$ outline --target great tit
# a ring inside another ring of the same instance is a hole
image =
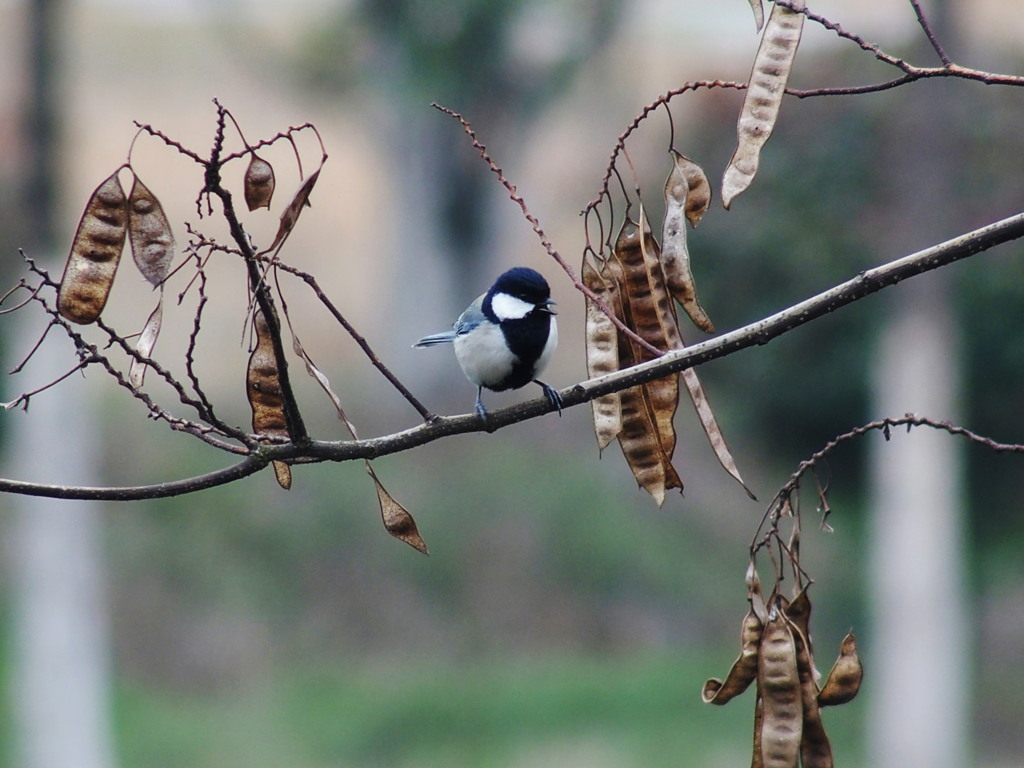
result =
[[[452,342],[456,357],[466,377],[478,387],[475,409],[481,419],[486,420],[487,412],[481,400],[482,390],[502,391],[520,388],[531,382],[537,383],[560,414],[562,405],[561,397],[555,389],[536,378],[547,365],[557,346],[557,328],[549,286],[544,277],[533,269],[517,266],[500,275],[487,292],[475,300],[460,316],[453,326],[453,330],[424,337],[412,346],[419,348]]]

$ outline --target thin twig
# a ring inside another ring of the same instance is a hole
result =
[[[511,200],[517,204],[539,238],[548,255],[554,259],[568,276],[576,289],[582,293],[605,313],[622,333],[654,355],[659,356],[662,352],[641,338],[621,321],[604,301],[583,284],[573,269],[562,257],[547,238],[536,217],[531,214],[524,200],[518,193],[515,186],[504,175],[503,171],[493,160],[488,153],[485,146],[481,143],[469,122],[459,113],[433,102],[434,108],[458,121],[462,126],[464,131],[470,138],[475,149],[508,192]]]

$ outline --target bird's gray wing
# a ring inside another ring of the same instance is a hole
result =
[[[434,334],[424,337],[414,344],[415,349],[441,344],[453,342],[457,336],[467,334],[479,325],[485,318],[482,308],[484,294],[477,298],[460,316],[453,326],[452,330]]]
[[[468,334],[487,319],[482,309],[482,306],[485,295],[481,295],[464,311],[456,321],[453,326],[455,335],[458,336]]]

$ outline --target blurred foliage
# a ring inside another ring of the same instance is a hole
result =
[[[749,695],[722,709],[700,702],[701,670],[719,662],[715,658],[673,653],[628,657],[555,656],[529,663],[440,663],[406,658],[360,668],[320,667],[295,663],[227,695],[191,697],[159,695],[128,685],[117,696],[123,764],[167,768],[259,768],[284,765],[306,768],[326,766],[420,768],[435,766],[486,768],[559,764],[661,768],[742,763],[749,737],[752,700]],[[853,765],[861,758],[856,732],[861,726],[854,708],[825,712],[826,723],[841,754]]]

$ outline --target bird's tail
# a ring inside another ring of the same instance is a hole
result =
[[[440,344],[448,343],[452,343],[456,337],[454,330],[430,335],[422,338],[412,346],[415,348],[423,348]]]

